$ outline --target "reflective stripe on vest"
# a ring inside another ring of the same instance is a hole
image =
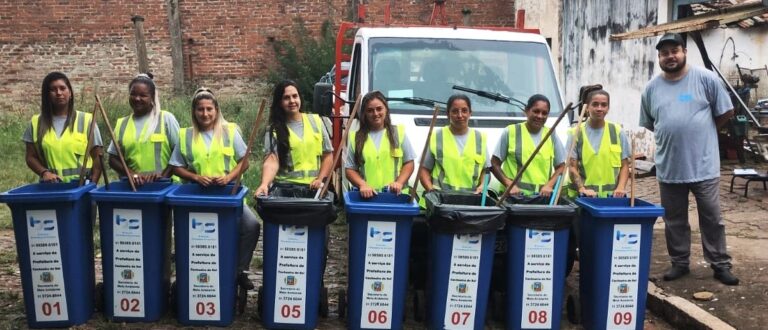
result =
[[[118,145],[121,147],[128,167],[137,172],[145,174],[162,172],[165,168],[170,158],[171,151],[169,142],[165,132],[165,111],[161,111],[155,131],[145,138],[149,119],[148,117],[137,140],[136,135],[136,129],[132,115],[119,118],[116,124]]]
[[[87,136],[93,114],[75,111],[75,121],[73,129],[65,126],[59,138],[56,135],[55,129],[52,127],[44,134],[41,140],[38,140],[39,114],[33,116],[31,121],[33,142],[36,146],[37,150],[42,152],[41,159],[50,171],[57,174],[64,182],[68,182],[79,177],[82,160],[87,151]],[[93,160],[89,159],[86,164],[86,168],[90,169]]]
[[[321,129],[320,131],[321,120],[318,115],[301,113],[304,131],[301,139],[289,128],[290,157],[287,162],[289,169],[280,169],[276,178],[276,182],[288,182],[305,184],[309,184],[318,176],[323,152],[323,137]]]
[[[391,149],[389,139],[389,130],[384,130],[378,149],[376,147],[373,140],[369,136],[364,143],[362,153],[364,164],[360,165],[358,172],[368,185],[377,190],[381,189],[397,179],[402,165],[403,152],[402,147],[405,133],[403,125],[397,125],[395,130],[393,130],[393,138],[395,145]],[[356,134],[352,136],[351,152],[355,154],[356,138]]]
[[[517,185],[521,192],[526,195],[532,195],[538,193],[541,186],[547,183],[552,174],[554,155],[554,140],[550,139],[541,148],[523,174]],[[514,178],[517,174],[518,170],[534,151],[536,146],[524,122],[508,126],[509,134],[507,156],[502,165],[502,169],[505,175],[510,178]],[[543,139],[549,130],[547,127],[543,127],[540,132]]]
[[[469,134],[464,149],[460,152],[456,143],[455,137],[450,131],[449,127],[447,126],[436,131],[434,136],[430,143],[430,150],[434,156],[435,162],[432,171],[433,184],[445,190],[473,190],[478,183],[479,178],[482,168],[486,162],[486,135],[475,129],[470,130],[475,134]]]
[[[195,137],[192,127],[180,129],[180,151],[186,162],[189,170],[204,176],[222,176],[228,174],[232,168],[232,164],[236,164],[234,146],[233,148],[236,125],[230,123],[222,129],[220,138],[212,140],[209,146],[206,146],[203,138],[200,133]]]
[[[586,131],[586,123],[583,123],[580,130],[581,155],[581,159],[579,163],[579,172],[584,183],[584,188],[596,191],[601,198],[612,194],[615,189],[617,179],[621,166],[621,161],[622,147],[620,141],[620,128],[617,124],[606,121],[606,126],[609,130],[603,130],[600,147],[597,153],[589,142]],[[571,185],[573,189],[578,189],[575,185]]]

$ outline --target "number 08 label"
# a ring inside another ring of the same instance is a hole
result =
[[[35,309],[35,318],[37,322],[56,321],[67,321],[68,317],[65,284],[63,278],[63,270],[58,229],[58,224],[55,210],[28,210],[26,214],[26,220],[29,248],[29,253]]]

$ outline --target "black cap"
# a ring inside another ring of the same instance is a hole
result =
[[[683,46],[684,49],[685,47],[685,41],[683,37],[679,34],[677,33],[666,33],[659,39],[656,45],[656,49],[659,50],[664,43],[674,43],[674,44]]]

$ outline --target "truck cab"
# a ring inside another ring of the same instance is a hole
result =
[[[359,27],[354,36],[351,53],[344,58],[349,62],[348,69],[337,75],[336,80],[346,76],[346,85],[336,90],[350,101],[370,91],[379,90],[389,99],[390,116],[393,124],[404,126],[418,158],[426,141],[434,106],[409,102],[402,99],[421,98],[442,102],[436,128],[448,125],[444,102],[454,93],[464,93],[471,99],[473,111],[469,126],[487,133],[489,153],[492,153],[504,127],[525,121],[523,110],[529,97],[535,94],[544,94],[551,101],[551,113],[546,126],[550,127],[563,109],[562,95],[546,40],[540,34],[488,28],[434,27]],[[503,102],[456,90],[455,86],[506,96],[511,102]],[[349,114],[349,106],[337,101],[336,114]],[[567,125],[560,124],[556,132],[564,144]],[[334,132],[341,132],[338,126],[339,120],[334,123]],[[418,171],[414,171],[410,180],[414,180]],[[334,134],[334,143],[340,135]],[[337,68],[342,66],[337,58]],[[420,160],[416,159],[417,169]]]

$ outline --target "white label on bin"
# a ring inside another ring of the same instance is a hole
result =
[[[606,328],[615,329],[635,329],[637,308],[640,254],[641,238],[641,224],[615,224],[612,239],[611,273],[608,294],[608,310],[606,324]]]
[[[552,309],[553,301],[554,252],[555,236],[553,231],[526,229],[525,234],[524,266],[523,271],[521,328],[536,329],[551,328]]]
[[[114,316],[125,317],[145,317],[143,257],[142,236],[142,213],[140,209],[114,209],[112,222],[113,230],[113,310]]]
[[[189,244],[188,248],[189,258],[189,302],[188,311],[190,320],[211,320],[216,321],[220,320],[220,299],[219,252],[219,224],[218,213],[205,213],[189,212]]]
[[[453,240],[453,245],[451,253],[451,262],[449,273],[444,324],[444,329],[474,329],[477,294],[477,289],[479,282],[481,247],[482,249],[482,234],[455,234]]]
[[[396,222],[369,221],[366,233],[366,242],[364,274],[362,297],[362,310],[360,322],[360,328],[370,328],[387,329],[391,327],[395,257],[396,229]]]
[[[279,229],[276,276],[275,306],[273,316],[275,323],[303,324],[305,320],[306,306],[307,251],[309,230],[307,226],[280,225]],[[314,313],[317,311],[309,311]]]
[[[63,267],[58,228],[58,223],[55,210],[28,210],[26,213],[29,253],[35,310],[35,318],[36,322],[57,321],[68,321],[68,316],[65,284],[63,276]]]

